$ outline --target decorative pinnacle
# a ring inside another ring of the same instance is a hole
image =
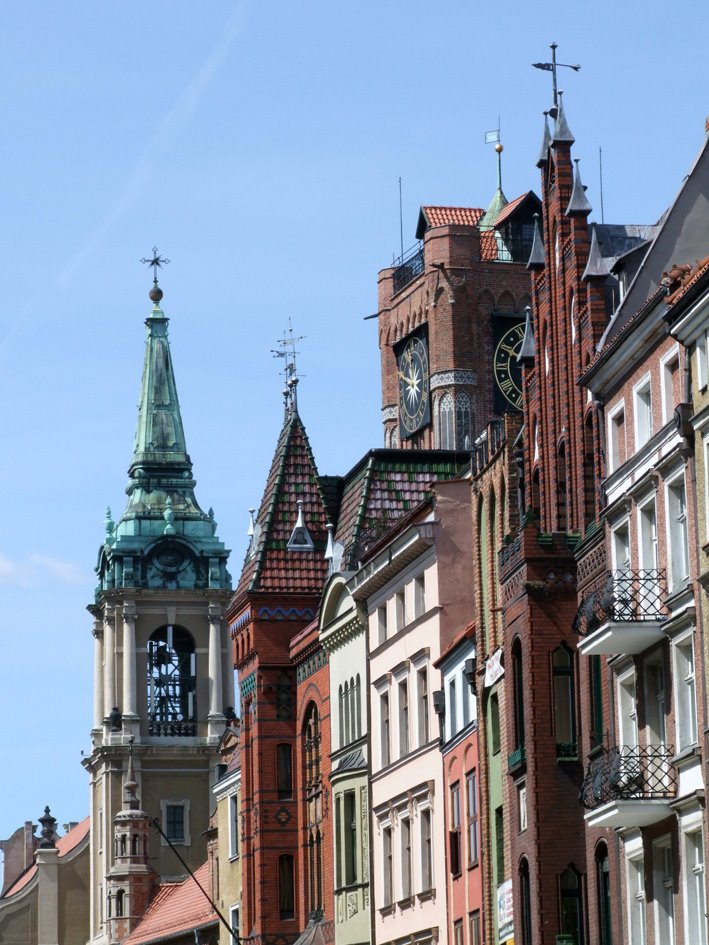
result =
[[[152,258],[143,257],[140,261],[143,264],[147,264],[153,268],[153,286],[149,293],[150,299],[157,305],[163,297],[163,293],[158,284],[157,274],[157,270],[170,263],[170,259],[160,256],[157,248],[155,245],[152,250]]]

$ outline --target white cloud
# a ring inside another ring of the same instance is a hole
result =
[[[32,553],[27,561],[15,561],[0,551],[0,584],[11,585],[21,587],[29,587],[42,582],[46,583],[48,575],[61,583],[76,585],[85,585],[91,582],[91,575],[85,571],[73,562],[59,559],[40,553]]]
[[[0,583],[16,585],[17,586],[29,586],[32,582],[32,566],[22,565],[13,561],[0,552]]]
[[[63,583],[80,585],[85,584],[91,580],[90,575],[85,572],[73,562],[58,559],[38,553],[35,553],[30,556],[31,561],[40,568],[44,569]]]

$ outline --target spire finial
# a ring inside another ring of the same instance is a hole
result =
[[[153,285],[149,293],[149,297],[157,307],[163,296],[163,293],[158,284],[157,270],[170,263],[170,259],[160,256],[157,248],[155,245],[152,250],[152,258],[143,257],[140,261],[143,264],[147,264],[153,268]]]
[[[305,339],[305,336],[294,336],[290,317],[288,331],[284,333],[283,338],[276,342],[279,347],[270,351],[275,358],[285,358],[285,367],[282,373],[286,380],[283,392],[286,416],[293,412],[297,412],[297,387],[299,380],[296,364],[297,349],[296,344]]]
[[[558,67],[562,67],[569,68],[577,72],[580,70],[581,66],[577,64],[573,65],[569,64],[559,63],[556,60],[556,50],[559,44],[553,43],[549,45],[552,51],[552,62],[545,62],[533,63],[532,67],[545,71],[552,72],[553,110],[550,111],[551,117],[556,118],[555,110],[558,106],[557,73]]]
[[[137,810],[139,806],[137,795],[138,784],[135,777],[133,758],[133,746],[134,740],[132,735],[129,740],[129,752],[126,776],[124,783],[124,800],[128,809]]]

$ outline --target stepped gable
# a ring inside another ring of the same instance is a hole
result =
[[[124,940],[123,945],[144,945],[174,937],[181,933],[195,932],[208,926],[215,925],[219,921],[216,913],[192,877],[188,877],[180,884],[163,884],[159,889],[144,917],[131,934]],[[195,873],[196,880],[206,889],[210,887],[209,865],[206,861]]]
[[[327,576],[328,567],[324,555],[327,540],[328,506],[320,481],[307,434],[297,410],[294,406],[287,414],[278,441],[263,496],[255,522],[255,533],[246,556],[235,599],[248,592],[320,593]],[[288,550],[288,544],[298,517],[299,501],[302,505],[304,522],[315,547],[310,551]]]
[[[373,449],[344,477],[344,487],[335,539],[344,549],[342,568],[348,570],[353,569],[368,547],[382,537],[389,527],[419,505],[428,496],[432,482],[459,477],[469,461],[469,454],[462,451]]]

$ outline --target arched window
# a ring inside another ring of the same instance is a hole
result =
[[[575,295],[572,289],[570,296],[569,305],[571,338],[572,344],[576,342],[577,333],[576,324],[576,312]]]
[[[524,674],[521,641],[517,639],[513,642],[512,653],[513,697],[514,723],[514,742],[516,750],[520,753],[520,761],[524,759],[525,735],[524,712],[524,701],[525,697],[524,684]]]
[[[358,674],[356,678],[355,693],[356,691],[355,710],[355,722],[356,736],[357,738],[361,737],[361,686],[360,675]]]
[[[482,607],[481,620],[485,643],[485,651],[489,653],[490,647],[489,631],[490,625],[489,613],[490,603],[490,582],[488,551],[488,521],[486,505],[481,495],[478,506],[478,557],[481,579],[480,583],[482,600]]]
[[[456,397],[456,419],[455,442],[456,448],[470,450],[472,443],[471,410],[470,399],[467,393],[461,392]]]
[[[555,220],[553,230],[552,242],[554,249],[554,254],[555,266],[557,270],[559,269],[561,256],[560,245],[560,235],[558,226]]]
[[[569,866],[559,877],[560,910],[561,922],[561,933],[572,936],[573,945],[584,945],[584,940],[582,914],[581,879],[580,875],[573,866]]]
[[[567,646],[563,644],[552,652],[552,664],[554,711],[554,726],[557,758],[576,758],[577,753],[575,719],[573,655]]]
[[[344,725],[344,744],[349,744],[350,740],[350,700],[349,685],[346,681],[343,690]]]
[[[196,735],[196,717],[195,695],[196,685],[196,661],[194,640],[188,631],[178,626],[166,625],[155,631],[148,642],[148,661],[147,666],[149,735]]]
[[[595,861],[596,871],[597,901],[598,917],[600,936],[599,945],[612,945],[611,902],[610,877],[608,851],[605,843],[601,842],[596,850]]]
[[[123,889],[119,889],[116,893],[115,900],[115,917],[123,917],[125,908],[125,892]]]
[[[277,744],[276,750],[277,756],[277,791],[279,799],[289,799],[293,797],[292,778],[292,748],[290,744],[286,743]]]
[[[593,427],[593,416],[590,410],[586,417],[584,425],[584,508],[585,526],[587,527],[595,520],[595,461]]]
[[[357,737],[357,723],[356,700],[355,681],[353,677],[350,680],[350,736],[349,740],[352,741]]]
[[[292,855],[288,854],[283,854],[279,856],[278,865],[278,883],[279,911],[281,920],[294,919],[294,860]]]
[[[567,470],[565,444],[562,443],[558,449],[557,470],[557,488],[558,530],[562,532],[568,531],[569,523],[569,515],[567,481]]]
[[[521,945],[532,945],[532,921],[531,898],[529,867],[527,859],[523,858],[520,863],[519,870],[520,899],[521,909]]]
[[[535,469],[532,476],[531,510],[536,519],[540,519],[541,513],[540,476],[539,469]]]
[[[439,404],[439,449],[455,449],[454,410],[453,399],[450,393],[446,392],[442,397]]]
[[[131,840],[131,852],[132,856],[137,856],[140,852],[140,838],[138,834],[133,834]]]
[[[308,873],[306,887],[308,894],[310,911],[322,908],[322,848],[320,826],[323,814],[322,795],[323,789],[321,763],[321,734],[319,713],[316,704],[311,702],[307,708],[305,715],[303,734],[305,767],[306,821],[308,856]]]
[[[338,692],[339,722],[339,731],[340,747],[346,744],[345,735],[345,727],[344,723],[345,717],[344,709],[345,707],[344,692],[342,684],[340,684]]]

